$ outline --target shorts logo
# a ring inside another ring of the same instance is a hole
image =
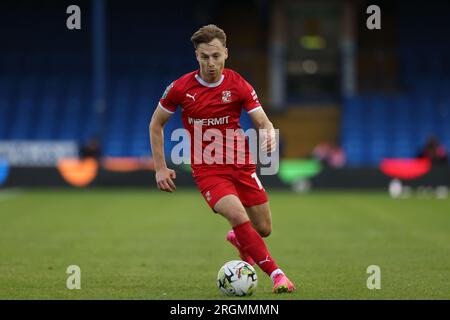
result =
[[[222,102],[225,103],[231,102],[231,91],[222,91]]]
[[[211,201],[211,197],[212,199],[210,192],[211,191],[207,191],[205,194],[205,196],[208,202]]]

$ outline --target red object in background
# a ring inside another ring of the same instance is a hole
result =
[[[417,178],[429,172],[431,168],[431,162],[427,159],[384,159],[380,165],[380,170],[388,176],[395,178],[408,180]]]

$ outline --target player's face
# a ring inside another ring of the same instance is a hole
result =
[[[214,39],[208,43],[203,43],[198,46],[196,50],[196,56],[200,66],[200,75],[205,81],[210,82],[215,82],[219,81],[223,70],[225,65],[225,61],[228,56],[228,51],[218,39]]]

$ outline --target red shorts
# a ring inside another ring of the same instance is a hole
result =
[[[268,201],[267,195],[258,177],[257,177],[255,168],[241,168],[237,170],[229,170],[213,171],[193,177],[201,193],[210,207],[214,209],[215,204],[223,197],[227,195],[237,195],[244,207],[249,207],[262,204]]]

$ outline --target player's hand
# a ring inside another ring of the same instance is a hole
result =
[[[176,178],[176,174],[174,170],[166,168],[157,171],[155,177],[156,175],[156,182],[158,187],[161,191],[172,192],[176,191],[176,187],[174,182],[172,181]]]
[[[275,130],[273,129],[264,129],[260,131],[261,143],[261,148],[263,152],[271,152],[275,151],[276,147],[276,141]]]

